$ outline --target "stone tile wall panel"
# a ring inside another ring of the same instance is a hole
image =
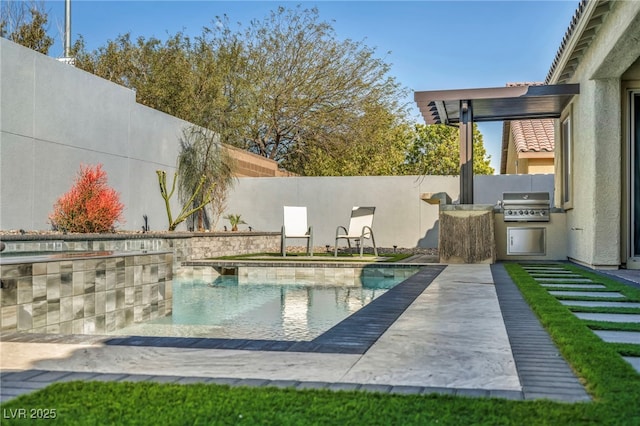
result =
[[[135,311],[139,310],[141,319],[153,318],[170,314],[172,305],[173,254],[148,253],[118,256],[107,258],[40,261],[31,263],[2,265],[0,272],[2,287],[0,291],[0,328],[1,332],[74,333],[100,333],[111,332],[135,322]],[[139,305],[146,302],[146,306]]]

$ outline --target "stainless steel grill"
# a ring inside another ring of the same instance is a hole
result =
[[[502,205],[505,222],[548,222],[550,219],[550,197],[548,192],[511,192],[507,193],[503,193]]]

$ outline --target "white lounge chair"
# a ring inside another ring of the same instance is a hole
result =
[[[340,239],[346,239],[349,249],[351,249],[350,240],[355,240],[359,243],[360,253],[360,257],[363,257],[364,239],[371,239],[373,246],[375,256],[378,256],[377,248],[375,242],[372,226],[375,209],[375,207],[353,207],[348,229],[339,225],[336,231],[335,248],[334,256],[337,257],[338,251],[338,243]]]
[[[303,238],[307,239],[307,254],[313,257],[313,236],[312,227],[307,225],[307,207],[288,206],[284,206],[284,223],[282,227],[281,242],[281,248],[282,256],[286,256],[286,238]]]

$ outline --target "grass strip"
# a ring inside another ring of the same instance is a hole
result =
[[[518,264],[506,264],[505,267],[528,303],[559,348],[562,354],[577,374],[585,383],[586,388],[598,402],[614,407],[634,416],[640,422],[640,411],[637,407],[637,403],[640,399],[640,374],[618,354],[613,346],[604,342],[588,328],[585,322],[574,316],[570,311],[543,288]],[[617,291],[624,292],[623,285],[611,285]],[[631,410],[629,404],[635,405]]]
[[[627,285],[608,277],[602,275],[598,273],[590,271],[574,265],[568,264],[567,263],[566,268],[594,281],[604,285],[611,291],[616,291],[622,293],[627,299],[627,301],[634,302],[640,302],[640,289],[638,288]]]
[[[592,403],[566,404],[547,401],[512,401],[497,399],[470,398],[439,395],[395,395],[360,392],[335,392],[324,390],[299,390],[268,388],[231,387],[220,385],[182,385],[147,383],[104,382],[71,382],[54,384],[36,393],[25,395],[2,405],[4,412],[26,407],[41,408],[55,408],[57,418],[51,423],[70,425],[111,424],[128,425],[172,425],[201,424],[230,425],[236,424],[257,425],[486,425],[562,424],[607,425],[622,420],[618,413],[608,410],[606,405]],[[4,419],[3,425],[30,424],[31,419]]]

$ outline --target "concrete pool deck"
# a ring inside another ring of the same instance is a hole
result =
[[[1,395],[3,401],[58,381],[83,380],[145,380],[182,383],[205,382],[252,386],[272,386],[304,388],[354,389],[399,393],[443,393],[472,396],[492,396],[513,399],[545,398],[569,402],[590,400],[589,396],[560,355],[502,266],[498,265],[449,265],[415,280],[429,280],[415,298],[367,348],[359,353],[332,353],[321,351],[222,349],[168,345],[133,346],[124,344],[106,344],[104,336],[77,338],[73,336],[29,337],[4,336],[0,345]]]

